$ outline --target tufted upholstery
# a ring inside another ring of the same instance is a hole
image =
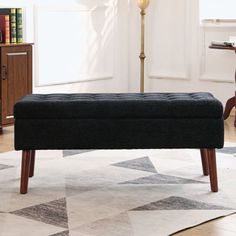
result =
[[[221,103],[209,93],[154,93],[150,94],[65,94],[31,95],[27,96],[17,103],[14,108],[15,122],[15,150],[65,149],[133,149],[137,148],[141,149],[154,148],[223,148],[224,136],[223,109]]]
[[[214,98],[210,93],[167,93],[123,94],[119,94],[40,94],[28,95],[15,105],[14,114],[16,118],[28,119],[49,118],[195,118],[222,118],[223,108],[220,102]]]

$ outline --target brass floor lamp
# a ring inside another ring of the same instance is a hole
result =
[[[145,16],[146,12],[145,11],[149,4],[150,0],[136,0],[138,5],[141,10],[140,15],[141,13],[141,52],[139,57],[140,59],[140,92],[143,93],[144,93],[145,88],[144,85],[145,84],[144,77],[144,64],[146,56],[145,55],[145,20]]]

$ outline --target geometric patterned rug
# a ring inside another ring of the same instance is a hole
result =
[[[28,195],[19,195],[19,188],[21,156],[20,152],[10,152],[0,154],[0,236],[18,236],[22,235],[47,236],[160,236],[172,235],[174,233],[219,217],[225,216],[236,212],[236,152],[236,147],[228,143],[224,149],[217,151],[219,190],[218,194],[210,192],[209,178],[202,175],[200,152],[196,150],[92,150],[37,151],[36,157],[35,176],[30,179]]]

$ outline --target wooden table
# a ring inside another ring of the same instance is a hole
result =
[[[228,100],[225,107],[224,117],[225,121],[229,116],[231,112],[234,107],[236,108],[236,92],[235,90],[235,95],[229,99]],[[235,52],[236,54],[236,47],[222,46],[210,46],[209,48],[213,49],[230,50]],[[236,128],[236,116],[235,119],[234,125]],[[235,83],[236,81],[236,71],[235,73]]]

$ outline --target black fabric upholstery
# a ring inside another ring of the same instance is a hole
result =
[[[15,105],[15,109],[14,112],[15,118],[22,118],[26,119],[35,118],[100,118],[221,118],[223,110],[221,103],[208,93],[160,93],[114,94],[85,94],[38,94],[28,95]]]
[[[104,94],[100,95],[96,94],[87,94],[71,95],[71,100],[69,99],[70,95],[32,95],[26,97],[15,106],[15,150],[65,149],[126,149],[173,148],[222,148],[224,141],[224,134],[223,111],[221,103],[208,93],[182,94],[175,94],[171,100],[171,94]],[[137,113],[139,112],[147,113],[146,115]],[[94,98],[101,96],[98,101]],[[170,98],[165,101],[165,97]],[[64,101],[63,97],[68,99]],[[77,96],[78,102],[75,101]]]
[[[47,149],[144,149],[173,148],[223,148],[223,123],[221,119],[115,119],[37,119],[17,119],[15,125],[15,146],[16,150]]]

